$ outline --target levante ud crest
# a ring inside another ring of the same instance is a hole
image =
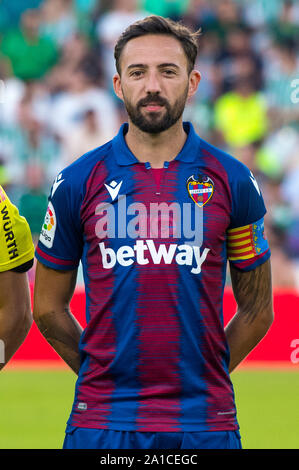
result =
[[[203,207],[211,198],[214,192],[214,184],[210,177],[206,175],[200,174],[196,177],[193,175],[188,178],[187,183],[187,187],[188,193],[190,197],[199,207]]]

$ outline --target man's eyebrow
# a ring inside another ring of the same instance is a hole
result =
[[[132,64],[127,67],[128,69],[139,68],[144,68],[148,67],[144,64],[141,63],[137,64]]]
[[[139,68],[148,68],[148,65],[140,63],[132,64],[127,67],[128,69]],[[163,63],[158,65],[158,68],[169,67],[173,67],[179,69],[179,66],[177,64],[173,63]]]
[[[163,63],[158,66],[159,68],[168,67],[173,67],[179,69],[179,66],[177,64],[173,63]]]

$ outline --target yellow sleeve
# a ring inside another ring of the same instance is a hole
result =
[[[12,204],[1,186],[0,187],[0,272],[7,271],[20,266],[34,258],[34,247],[29,226],[25,218],[19,214],[17,207]]]

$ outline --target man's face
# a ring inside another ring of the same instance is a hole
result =
[[[123,100],[130,119],[134,125],[144,132],[155,134],[165,131],[175,124],[182,117],[187,98],[194,93],[194,71],[189,77],[187,57],[179,41],[170,36],[162,35],[146,35],[129,41],[123,49],[120,61],[121,75],[114,75],[114,88],[117,95]]]

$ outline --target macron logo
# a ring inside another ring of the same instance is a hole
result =
[[[51,196],[52,198],[57,189],[64,180],[65,179],[61,179],[62,177],[62,173],[60,173],[56,178],[53,184]]]
[[[252,173],[252,172],[249,173],[251,174],[250,178],[256,189],[259,195],[261,195],[259,187],[257,182],[255,178]]]
[[[115,182],[117,181],[113,181],[108,185],[109,184],[105,184],[105,186],[109,193],[113,201],[114,200],[115,200],[118,195],[120,189],[123,181],[120,181],[120,183]]]

